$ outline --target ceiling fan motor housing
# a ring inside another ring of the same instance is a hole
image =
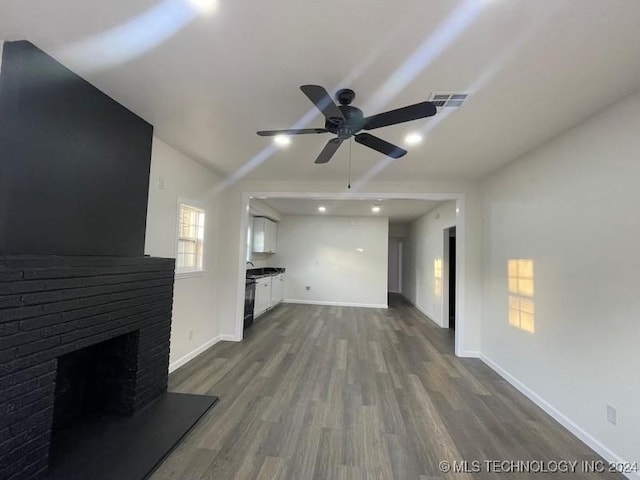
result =
[[[355,98],[355,92],[350,89],[340,89],[336,94],[336,99],[340,105],[350,105]]]
[[[364,116],[362,111],[358,108],[347,105],[338,106],[344,117],[344,119],[332,118],[326,120],[325,127],[329,131],[342,137],[347,132],[349,133],[343,138],[345,139],[352,135],[353,135],[360,131],[364,125]]]

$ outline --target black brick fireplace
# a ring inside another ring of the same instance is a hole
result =
[[[68,417],[90,412],[78,411],[78,397],[86,396],[85,405],[100,412],[131,415],[165,391],[167,386],[174,269],[174,259],[109,257],[48,257],[6,256],[0,259],[0,356],[0,479],[43,478],[46,471],[53,428],[74,420]],[[94,381],[100,368],[108,369],[94,385],[58,385],[58,402],[56,406],[56,379],[68,382],[78,376],[77,365],[91,369],[90,375]],[[102,358],[92,365],[87,361],[90,356]]]
[[[146,478],[187,432],[215,404],[216,397],[167,393],[174,273],[174,260],[144,256],[149,178],[154,127],[31,44],[23,41],[4,43],[0,79],[0,303],[0,479],[5,480],[138,480]]]

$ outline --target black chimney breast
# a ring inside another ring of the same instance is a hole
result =
[[[0,81],[0,254],[143,256],[144,250],[147,205],[153,131],[152,126],[30,43],[21,41],[4,43]]]

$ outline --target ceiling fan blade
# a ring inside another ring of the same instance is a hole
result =
[[[428,101],[404,107],[364,118],[365,123],[363,129],[369,130],[391,125],[402,123],[428,117],[435,115],[437,110],[433,102]]]
[[[329,140],[320,154],[315,161],[316,164],[323,164],[328,163],[337,150],[340,146],[343,140],[339,138],[335,138],[330,140]]]
[[[314,85],[302,85],[300,88],[301,90],[323,114],[326,118],[334,123],[343,123],[345,119],[342,113],[333,101],[327,92],[322,86]]]
[[[256,133],[260,136],[265,136],[288,135],[313,134],[325,133],[330,132],[326,129],[322,128],[312,128],[310,129],[287,129],[277,130],[259,131]]]
[[[399,158],[405,155],[407,151],[399,147],[377,137],[367,133],[362,133],[355,136],[355,141],[379,152],[395,159]]]

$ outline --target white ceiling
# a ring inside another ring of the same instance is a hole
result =
[[[355,104],[369,114],[422,101],[433,91],[475,91],[465,105],[450,115],[374,131],[378,136],[401,145],[405,133],[422,128],[426,133],[425,141],[400,160],[383,163],[378,155],[361,145],[353,144],[352,171],[356,179],[366,174],[379,180],[405,180],[477,178],[510,161],[640,87],[640,2],[636,0],[393,0],[355,0],[333,3],[304,0],[219,0],[215,13],[197,15],[189,0],[2,0],[0,7],[0,39],[29,39],[156,126],[157,136],[196,159],[228,174],[244,167],[251,178],[286,180],[342,180],[346,177],[349,146],[344,144],[329,165],[313,165],[313,161],[330,135],[297,137],[288,149],[272,150],[270,139],[254,135],[257,130],[291,127],[310,111],[311,104],[299,90],[300,84],[317,83],[333,92],[340,87],[352,87],[357,93]],[[314,113],[308,125],[322,126],[321,115]]]
[[[442,202],[435,201],[404,199],[385,199],[353,200],[290,198],[270,198],[259,200],[283,215],[353,216],[373,216],[388,217],[391,223],[408,223],[424,215]],[[381,208],[379,213],[372,212],[372,207],[378,204]],[[322,213],[317,210],[320,205],[326,207],[326,212]]]

